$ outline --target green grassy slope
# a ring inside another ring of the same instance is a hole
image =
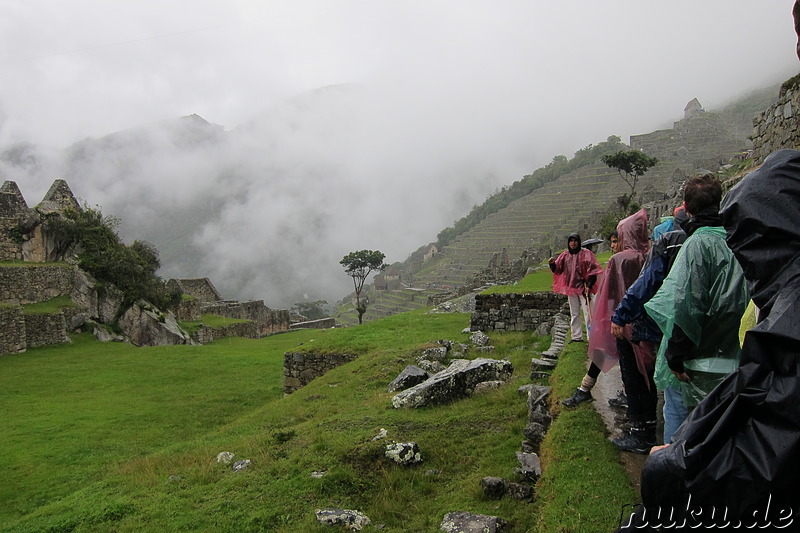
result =
[[[562,488],[559,476],[540,483],[543,495],[537,503],[486,500],[478,485],[484,475],[512,479],[527,414],[526,404],[516,389],[527,382],[532,348],[544,349],[549,341],[520,333],[493,336],[497,357],[509,357],[516,369],[508,386],[445,406],[414,410],[392,410],[386,385],[432,341],[443,338],[466,342],[467,315],[427,315],[412,311],[353,328],[294,332],[258,340],[226,339],[204,346],[137,348],[122,344],[103,344],[80,334],[71,345],[39,349],[0,358],[0,408],[4,414],[0,462],[0,531],[271,531],[288,532],[325,530],[316,525],[314,508],[337,507],[360,509],[387,532],[436,531],[445,513],[460,510],[497,515],[512,522],[511,532],[547,531],[553,520],[564,521],[563,531],[609,531],[614,524],[609,511],[634,497],[590,407],[576,418],[561,416],[554,426],[573,420],[563,431],[575,433],[570,452],[600,459],[590,481],[607,488],[586,497],[580,518],[549,507],[556,493],[587,494],[581,478]],[[332,371],[289,397],[282,397],[282,352],[297,349],[356,351],[361,357]],[[385,442],[371,440],[384,427],[393,441],[418,441],[425,463],[415,468],[401,468],[383,457]],[[250,468],[238,473],[214,460],[221,450],[252,461]],[[542,455],[551,468],[569,459],[544,449]],[[578,380],[586,354],[576,353],[576,370],[561,379]],[[327,473],[322,479],[310,476],[319,470]],[[592,431],[579,430],[591,423]]]

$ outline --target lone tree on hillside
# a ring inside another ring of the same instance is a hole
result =
[[[619,200],[621,206],[627,214],[630,205],[634,197],[637,183],[641,176],[658,163],[658,159],[637,150],[622,151],[602,156],[601,161],[610,167],[616,169],[621,177],[631,188],[630,194],[624,194]]]
[[[345,268],[346,273],[353,278],[354,287],[356,296],[356,309],[358,313],[359,324],[362,324],[362,318],[367,308],[367,300],[361,300],[361,294],[365,281],[369,274],[375,271],[383,271],[387,266],[383,261],[386,255],[379,251],[365,250],[352,252],[345,256],[340,262]]]

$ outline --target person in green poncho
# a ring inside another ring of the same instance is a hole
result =
[[[658,388],[664,391],[665,444],[683,422],[690,410],[738,366],[740,350],[738,335],[739,322],[750,299],[742,269],[725,241],[726,233],[718,216],[722,193],[720,181],[710,173],[687,180],[684,189],[684,206],[690,219],[685,226],[688,237],[658,292],[643,306],[664,335],[658,352],[654,379]]]

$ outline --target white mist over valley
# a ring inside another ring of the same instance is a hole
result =
[[[635,0],[547,2],[368,1],[364,2],[211,1],[119,2],[79,1],[45,7],[36,2],[11,0],[0,7],[0,64],[5,82],[0,85],[0,178],[16,181],[30,206],[38,203],[54,179],[65,178],[78,198],[121,220],[119,231],[127,243],[139,238],[155,244],[161,255],[163,277],[209,277],[225,298],[263,299],[269,307],[287,307],[303,298],[336,301],[353,289],[338,261],[351,250],[380,249],[390,262],[401,261],[494,192],[553,160],[613,135],[628,136],[670,126],[693,97],[712,110],[754,89],[778,83],[799,71],[790,2],[729,0],[679,1],[656,5]]]

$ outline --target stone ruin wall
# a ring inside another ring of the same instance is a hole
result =
[[[182,279],[170,279],[167,283],[167,289],[180,289],[184,294],[188,295],[201,302],[215,302],[223,299],[209,278]]]
[[[24,313],[21,305],[44,302],[60,296],[72,296],[78,281],[78,268],[67,265],[51,266],[25,265],[27,266],[9,266],[0,268],[0,342],[0,355],[24,352],[28,348],[64,343],[69,341],[67,334],[75,318],[88,312],[86,307],[71,307],[55,313]]]
[[[202,307],[202,312],[235,319],[252,320],[256,325],[256,336],[261,337],[289,330],[291,320],[289,310],[274,310],[267,307],[261,299],[247,302],[229,301],[224,301],[207,304]]]
[[[761,164],[770,153],[782,149],[800,149],[800,128],[798,124],[800,117],[800,87],[782,88],[777,101],[774,105],[756,116],[753,120],[753,156],[755,164]]]
[[[44,302],[63,295],[71,295],[75,284],[75,268],[67,264],[56,266],[11,266],[0,268],[0,302],[18,305]]]
[[[499,253],[495,252],[489,262],[486,268],[482,269],[469,277],[463,286],[447,291],[427,296],[427,306],[436,306],[453,299],[463,296],[480,288],[494,284],[509,284],[524,277],[530,267],[539,263],[546,258],[546,249],[542,246],[523,250],[519,258],[510,261],[506,248]]]
[[[636,150],[640,150],[661,160],[674,162],[680,165],[684,165],[690,170],[715,170],[728,162],[733,155],[751,148],[752,143],[748,138],[752,131],[753,114],[745,113],[707,113],[703,112],[675,122],[672,129],[655,131],[650,133],[630,136],[630,148]]]
[[[336,327],[336,322],[335,318],[327,317],[329,318],[324,318],[315,320],[298,322],[293,323],[289,326],[291,330],[304,329],[328,329]]]
[[[41,262],[58,260],[58,254],[51,237],[42,232],[42,221],[48,216],[69,209],[81,209],[65,180],[57,179],[53,183],[41,202],[35,208],[29,208],[16,183],[12,181],[5,181],[0,188],[0,261],[24,261]]]
[[[20,353],[24,352],[27,347],[25,328],[25,320],[20,306],[11,306],[0,304],[0,331],[0,355]]]
[[[258,338],[289,330],[291,319],[289,310],[274,310],[267,307],[262,300],[258,300],[243,302],[237,301],[223,300],[211,281],[207,278],[198,278],[194,279],[170,279],[167,283],[167,288],[179,288],[183,293],[192,297],[182,301],[176,314],[180,320],[200,320],[202,314],[212,314],[229,318],[253,321],[252,325],[238,324],[216,329],[216,333],[211,333],[211,328],[202,328],[198,335],[198,342],[206,342],[200,339],[228,336],[240,336],[248,338]]]
[[[539,292],[522,294],[500,294],[476,295],[475,310],[471,316],[470,331],[525,331],[548,330],[552,327],[555,315],[563,311],[567,301],[566,296],[549,292]]]
[[[470,329],[474,331],[526,331],[545,330],[549,332],[553,325],[555,314],[567,312],[567,297],[549,292],[524,294],[476,295],[476,310],[473,314]],[[287,352],[284,355],[284,394],[291,394],[327,372],[356,358],[354,354],[342,354]]]
[[[49,313],[45,314],[24,314],[25,330],[26,348],[33,348],[70,342],[67,333],[67,325],[64,313]]]
[[[65,180],[55,180],[42,201],[34,208],[29,208],[15,181],[5,181],[0,188],[0,261],[26,262],[24,266],[6,266],[0,269],[0,303],[8,305],[3,307],[3,319],[0,323],[0,354],[24,352],[26,348],[68,342],[67,332],[78,315],[100,318],[102,322],[109,323],[115,320],[122,294],[99,294],[86,284],[87,275],[69,264],[49,265],[36,264],[58,260],[54,255],[55,247],[50,237],[43,232],[41,223],[47,216],[62,212],[67,208],[81,209]],[[194,298],[183,300],[178,313],[180,320],[198,320],[203,312],[252,321],[216,329],[202,328],[199,336],[208,340],[233,335],[255,338],[288,330],[290,323],[289,311],[270,310],[262,301],[246,302],[221,302],[221,297],[208,278],[169,281]],[[47,301],[62,295],[68,295],[82,307],[48,315],[27,315],[17,306]]]
[[[20,220],[16,218],[0,217],[0,260],[7,261],[21,261],[23,258],[21,243],[17,242],[13,236],[19,226]]]
[[[238,323],[218,328],[213,328],[209,326],[201,326],[196,333],[192,335],[193,340],[201,344],[206,344],[218,339],[228,337],[238,337],[255,339],[260,338],[258,325],[254,322],[246,322],[242,323]]]
[[[181,321],[195,321],[200,320],[202,308],[204,304],[196,299],[191,298],[189,299],[183,299],[178,306],[175,313],[177,319]]]
[[[355,359],[357,356],[353,354],[335,354],[315,353],[285,352],[284,357],[284,394],[290,394],[308,384],[314,379],[323,375],[333,369]]]

